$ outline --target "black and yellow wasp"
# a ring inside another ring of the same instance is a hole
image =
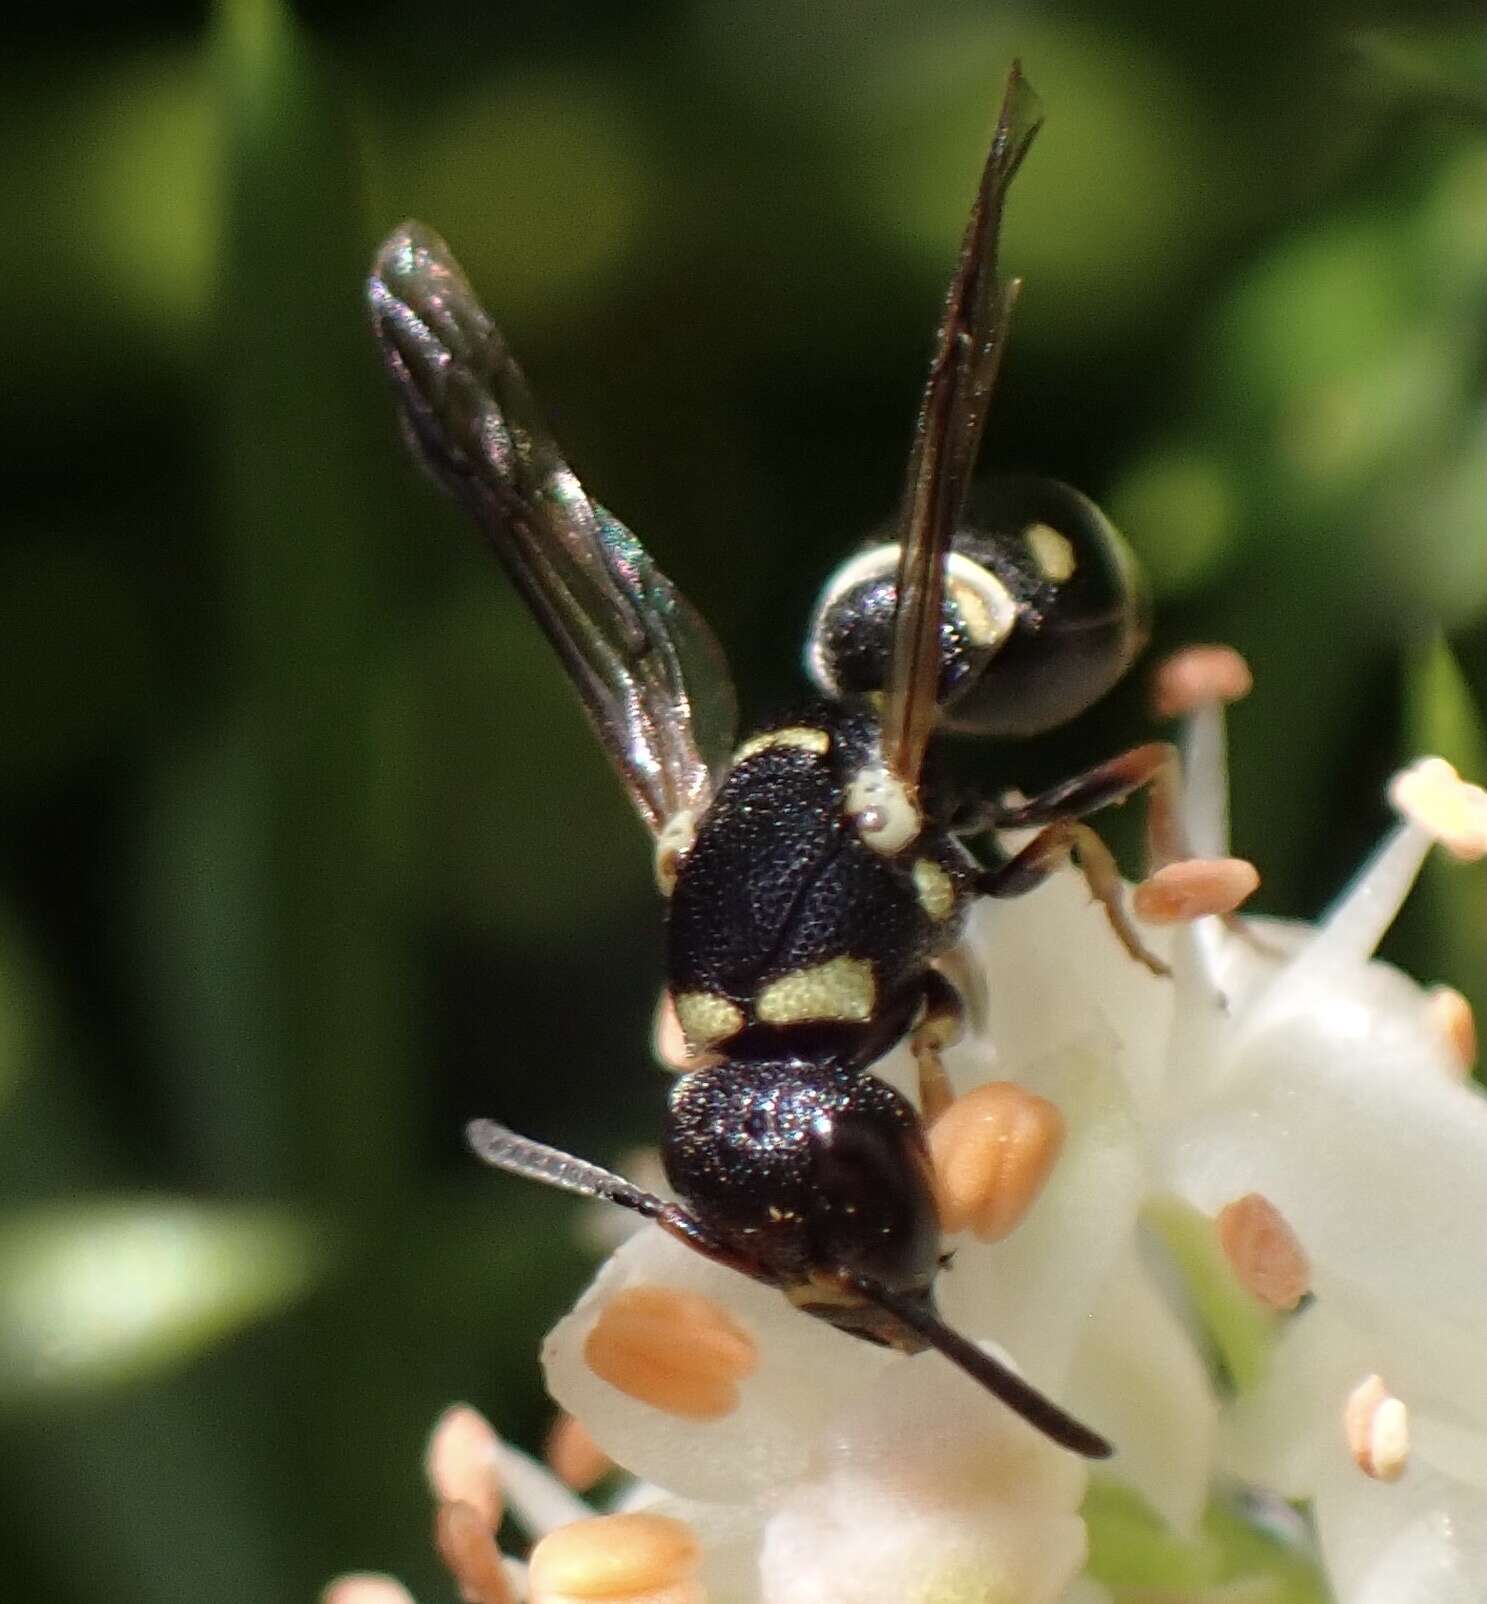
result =
[[[996,249],[1006,193],[1040,124],[1037,101],[1014,65],[947,297],[894,537],[853,556],[825,587],[805,653],[818,698],[736,743],[733,687],[713,634],[621,522],[586,493],[541,423],[521,372],[442,240],[419,224],[404,224],[379,250],[368,288],[373,323],[415,453],[474,518],[556,649],[615,768],[654,838],[657,881],[667,901],[667,987],[689,1045],[711,1061],[674,1082],[662,1132],[663,1165],[677,1201],[663,1201],[603,1169],[480,1120],[469,1133],[480,1157],[510,1172],[637,1211],[709,1258],[779,1289],[798,1307],[856,1336],[907,1352],[936,1348],[1061,1445],[1096,1458],[1110,1445],[938,1318],[931,1293],[943,1257],[924,1124],[948,1097],[938,1052],[954,1036],[961,998],[939,965],[953,952],[972,899],[1021,895],[1076,851],[1083,869],[1134,956],[1150,961],[1121,913],[1119,879],[1081,815],[1170,775],[1170,749],[1153,742],[1016,806],[954,796],[934,768],[930,743],[939,729],[1021,735],[1061,724],[1106,692],[1145,643],[1141,588],[1121,540],[1092,503],[1056,482],[1014,477],[972,489],[973,469],[1019,283],[999,278]],[[920,1066],[920,1108],[872,1073],[873,1064],[908,1035]],[[1013,827],[1037,831],[1015,856],[986,868],[962,844],[967,836]]]

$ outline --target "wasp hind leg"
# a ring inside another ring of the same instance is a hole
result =
[[[917,1068],[921,1119],[929,1126],[947,1109],[954,1098],[954,1092],[942,1061],[943,1051],[958,1042],[963,1034],[966,1010],[961,994],[945,975],[931,968],[925,976],[922,1011],[910,1035],[910,1046]]]

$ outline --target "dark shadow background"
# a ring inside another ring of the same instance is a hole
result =
[[[1106,502],[1152,571],[1161,647],[1220,638],[1251,657],[1258,689],[1233,717],[1236,847],[1261,865],[1265,911],[1316,914],[1387,825],[1382,783],[1407,755],[1437,749],[1486,774],[1487,530],[1484,526],[1482,35],[1466,5],[1256,4],[1172,12],[1143,0],[1042,5],[771,0],[404,7],[231,0],[214,10],[145,3],[85,32],[68,16],[35,16],[10,59],[0,111],[6,202],[5,537],[0,556],[0,1573],[9,1596],[125,1604],[288,1604],[346,1567],[391,1568],[436,1597],[417,1462],[424,1430],[448,1399],[469,1396],[519,1442],[541,1440],[537,1343],[593,1262],[563,1202],[480,1172],[460,1147],[461,1122],[479,1112],[604,1160],[653,1134],[664,1086],[645,1045],[660,968],[648,849],[534,629],[465,528],[402,453],[359,303],[376,239],[411,212],[446,234],[509,336],[575,465],[716,624],[753,712],[795,692],[802,622],[825,571],[894,505],[934,322],[1009,57],[1020,54],[1049,114],[1012,202],[1004,260],[1028,280],[987,441],[989,463],[1062,476]],[[1433,866],[1390,950],[1422,978],[1448,980],[1483,1004],[1483,873]],[[1149,730],[1136,682],[1050,741],[957,753],[967,772],[1030,790]]]

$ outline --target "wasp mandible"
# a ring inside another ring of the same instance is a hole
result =
[[[521,371],[440,238],[409,222],[381,246],[368,287],[372,319],[414,452],[473,517],[560,656],[594,729],[654,839],[657,882],[667,901],[666,984],[690,1048],[712,1060],[675,1081],[664,1120],[661,1157],[677,1202],[665,1201],[594,1165],[481,1120],[469,1132],[481,1158],[512,1173],[638,1211],[706,1257],[779,1289],[798,1308],[860,1338],[911,1353],[934,1347],[1060,1445],[1095,1458],[1110,1445],[938,1317],[932,1295],[943,1252],[924,1126],[949,1097],[939,1052],[955,1036],[964,1004],[940,966],[954,950],[973,898],[1021,896],[1074,855],[1133,957],[1157,967],[1123,914],[1119,875],[1082,816],[1150,785],[1153,847],[1172,835],[1173,752],[1160,742],[1133,749],[1039,796],[1011,804],[955,796],[935,764],[931,741],[942,728],[1000,736],[1056,727],[1100,697],[1125,671],[1146,640],[1141,585],[1121,539],[1092,503],[1063,484],[1024,477],[970,485],[1019,282],[999,276],[998,239],[1007,192],[1041,123],[1037,100],[1014,64],[946,300],[894,537],[853,556],[824,588],[805,655],[819,698],[735,742],[735,693],[714,635],[623,524],[586,493],[540,421]],[[919,1065],[920,1107],[870,1071],[905,1036]],[[1006,862],[984,867],[964,841],[1006,828],[1037,831]]]

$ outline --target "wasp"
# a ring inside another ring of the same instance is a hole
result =
[[[735,693],[714,635],[624,525],[584,490],[543,425],[520,369],[443,241],[419,223],[404,224],[380,248],[368,286],[372,320],[413,451],[473,518],[557,651],[595,731],[654,840],[657,885],[667,902],[666,986],[689,1046],[706,1063],[675,1080],[664,1119],[661,1157],[675,1201],[665,1200],[600,1167],[482,1120],[469,1127],[474,1150],[497,1168],[638,1212],[708,1258],[780,1290],[798,1308],[856,1337],[911,1353],[935,1348],[1057,1443],[1089,1458],[1109,1455],[1110,1444],[938,1317],[932,1288],[944,1260],[925,1128],[950,1095],[939,1053],[957,1035],[965,1004],[948,971],[972,900],[1023,895],[1073,856],[1133,956],[1158,968],[1123,915],[1119,875],[1082,815],[1151,786],[1153,827],[1173,784],[1171,747],[1139,746],[1034,798],[997,801],[954,794],[931,747],[940,730],[1009,737],[1056,727],[1084,709],[1119,679],[1146,641],[1141,581],[1117,532],[1085,497],[1055,481],[1010,477],[972,490],[972,475],[1020,281],[1000,277],[997,246],[1007,192],[1042,121],[1038,101],[1014,64],[946,299],[895,528],[844,564],[821,593],[804,655],[817,698],[737,741]],[[919,1108],[871,1069],[906,1036],[919,1066]],[[1006,829],[1035,832],[1011,856],[985,867],[964,842]]]

